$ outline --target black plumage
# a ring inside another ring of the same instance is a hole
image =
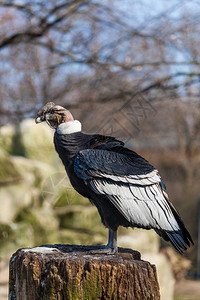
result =
[[[74,132],[63,130],[66,126],[74,126],[73,120],[70,114],[70,120],[65,120],[62,115],[62,123],[58,122],[54,137],[54,142],[56,150],[64,165],[72,185],[78,192],[89,199],[97,208],[103,223],[109,230],[109,240],[107,248],[111,248],[112,252],[117,251],[116,240],[116,232],[119,226],[153,229],[162,237],[167,241],[170,241],[177,251],[181,253],[186,250],[192,241],[191,237],[184,224],[180,216],[169,200],[165,190],[165,186],[160,177],[157,170],[146,160],[133,151],[125,147],[124,143],[112,137],[95,134],[90,135],[83,133],[79,130]],[[45,106],[44,113],[42,109],[37,116],[44,121],[50,113],[55,128],[55,118],[58,120],[59,111],[63,111],[60,106],[53,106],[48,110]]]

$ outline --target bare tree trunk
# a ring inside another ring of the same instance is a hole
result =
[[[119,253],[116,255],[109,255],[99,254],[91,255],[88,251],[95,248],[90,246],[62,245],[50,245],[46,246],[29,249],[20,249],[13,255],[10,261],[9,300],[38,300],[43,299],[48,300],[55,299],[59,300],[70,299],[84,299],[88,300],[93,299],[133,299],[137,300],[154,299],[160,299],[159,288],[155,266],[147,262],[140,260],[140,253],[129,249],[119,248]]]

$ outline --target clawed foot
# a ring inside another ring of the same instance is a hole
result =
[[[102,246],[102,247],[98,249],[94,249],[89,251],[90,254],[102,254],[113,255],[117,253],[117,247],[116,249],[106,246]]]
[[[118,252],[117,243],[117,234],[115,230],[109,229],[109,235],[108,244],[106,246],[102,246],[96,247],[88,252],[91,254],[105,254],[112,255],[117,253]]]

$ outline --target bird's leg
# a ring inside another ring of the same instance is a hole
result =
[[[109,236],[108,243],[106,247],[111,248],[113,252],[113,253],[117,252],[117,231],[115,231],[111,229],[109,229]]]
[[[115,254],[117,251],[117,231],[115,231],[111,229],[109,229],[109,233],[108,244],[105,246],[100,246],[99,249],[90,250],[90,253],[93,254]]]

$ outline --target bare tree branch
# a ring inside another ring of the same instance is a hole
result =
[[[32,41],[37,38],[44,36],[47,32],[49,30],[57,24],[61,22],[69,16],[73,14],[83,5],[85,1],[79,1],[75,0],[72,2],[70,2],[70,5],[67,3],[57,6],[45,17],[40,20],[39,26],[34,26],[29,28],[22,32],[12,34],[12,35],[3,39],[0,43],[0,48],[2,49],[7,46],[10,45],[22,43],[26,42],[27,43]],[[61,13],[61,15],[56,17],[53,21],[49,22],[48,19],[51,15],[52,13],[57,11],[63,8],[63,7],[67,7],[69,9],[63,13]],[[18,8],[23,9],[23,6],[15,4],[16,5],[13,6]],[[26,6],[24,6],[24,9],[26,9]],[[12,7],[11,3],[9,6]]]

